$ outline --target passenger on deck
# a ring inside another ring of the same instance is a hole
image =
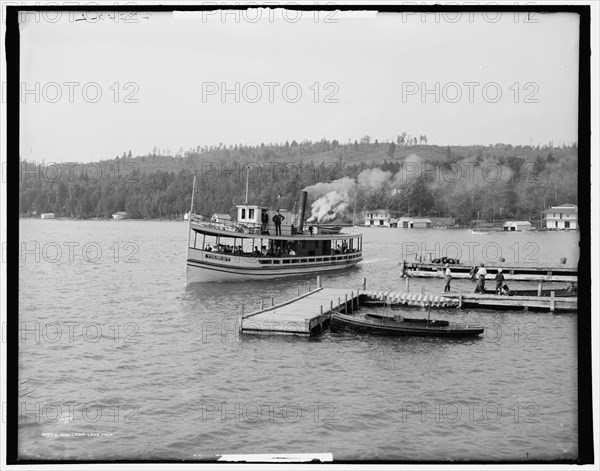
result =
[[[310,224],[308,228],[310,236],[313,236],[314,227],[311,225]]]
[[[272,218],[272,219],[275,225],[275,235],[281,235],[281,223],[285,218],[285,217],[281,215],[278,210],[277,214]]]
[[[253,250],[252,255],[259,256],[261,255],[261,252],[259,251],[258,246],[255,246],[254,248],[254,252]]]
[[[208,251],[212,251],[212,246],[211,248],[210,244],[207,244],[206,249],[204,250]]]
[[[265,245],[262,246],[261,254],[264,256],[268,255],[267,254],[267,249]]]

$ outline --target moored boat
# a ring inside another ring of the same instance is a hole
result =
[[[476,337],[484,332],[484,328],[477,325],[455,323],[447,321],[405,318],[401,316],[370,315],[350,315],[334,313],[331,317],[330,324],[331,330],[335,332],[346,331],[376,335],[399,336],[427,336],[456,338],[461,337]]]

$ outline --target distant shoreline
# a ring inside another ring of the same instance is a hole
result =
[[[169,222],[188,222],[182,218],[150,218],[146,219],[142,218],[127,218],[123,219],[101,218],[85,218],[63,217],[55,217],[53,218],[48,218],[43,220],[52,220],[75,221],[100,221],[113,222],[136,221],[146,221]],[[24,220],[35,219],[41,220],[41,216],[28,216],[20,215],[19,218]]]

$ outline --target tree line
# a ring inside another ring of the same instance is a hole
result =
[[[40,164],[20,160],[20,214],[37,215],[43,212],[54,212],[57,217],[88,218],[110,218],[114,212],[126,211],[131,218],[179,218],[190,209],[193,174],[198,174],[194,211],[208,215],[218,212],[234,214],[235,205],[245,202],[247,175],[249,179],[249,202],[272,207],[294,209],[302,189],[319,182],[334,182],[345,177],[357,179],[364,170],[377,168],[391,176],[381,185],[356,192],[343,217],[349,223],[355,213],[380,208],[392,209],[406,215],[452,217],[459,224],[468,224],[474,217],[490,221],[501,219],[539,219],[539,213],[549,206],[567,202],[577,204],[577,145],[557,147],[550,146],[518,147],[502,144],[486,146],[439,146],[409,143],[406,138],[384,143],[370,142],[307,141],[253,146],[244,145],[200,147],[178,152],[174,157],[156,149],[149,154],[135,157],[126,152],[120,157],[91,164]]]

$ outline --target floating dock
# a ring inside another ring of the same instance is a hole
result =
[[[493,280],[500,268],[508,281],[533,281],[556,282],[577,282],[578,276],[578,272],[577,268],[567,267],[563,265],[550,267],[520,267],[505,265],[500,263],[485,267],[487,272],[486,280]],[[443,278],[444,263],[422,262],[416,262],[402,261],[404,273],[412,277],[420,277]],[[470,272],[474,265],[454,264],[449,264],[453,279],[472,279]]]
[[[550,296],[512,296],[488,294],[464,293],[445,293],[445,297],[457,299],[459,308],[481,308],[496,309],[517,310],[521,309],[530,310],[546,310],[551,312],[566,311],[577,311],[578,296],[562,297],[555,296],[553,291]]]
[[[318,285],[316,289],[296,297],[288,301],[246,314],[240,309],[240,329],[242,333],[269,334],[313,335],[322,331],[324,324],[328,323],[332,312],[353,312],[359,305],[360,289],[345,289],[323,288]]]

